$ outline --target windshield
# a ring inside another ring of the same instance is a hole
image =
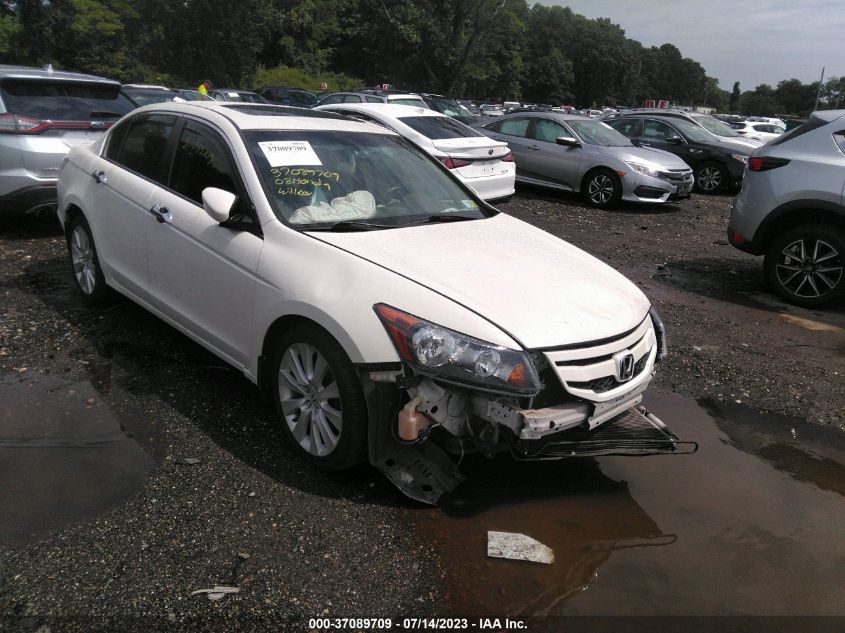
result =
[[[685,135],[690,141],[701,143],[706,143],[719,142],[715,135],[695,124],[680,118],[673,118],[670,123]]]
[[[727,137],[741,137],[731,126],[708,115],[693,115],[693,119],[708,131],[718,136]]]
[[[94,119],[116,119],[134,109],[135,105],[120,92],[120,85],[74,82],[62,82],[47,80],[5,80],[2,84],[3,100],[9,113],[41,120],[68,121],[82,121]]]
[[[244,138],[273,209],[279,219],[294,228],[309,229],[329,228],[338,222],[380,228],[391,228],[449,216],[466,219],[478,219],[491,215],[478,204],[478,199],[446,173],[426,154],[401,137],[392,135],[330,131],[253,131],[244,133]]]
[[[566,124],[573,128],[584,143],[608,147],[624,147],[632,145],[631,141],[626,137],[603,122],[592,120],[567,120]]]
[[[139,106],[143,106],[156,103],[160,103],[172,101],[176,98],[183,98],[179,94],[174,91],[169,90],[153,89],[124,88],[124,93]]]
[[[430,139],[448,139],[466,137],[480,137],[485,136],[460,122],[450,118],[437,116],[417,116],[415,117],[400,117],[399,121],[410,127],[417,132]]]
[[[428,105],[420,98],[391,98],[388,102],[394,105],[407,105],[417,107],[421,107],[426,109],[430,109]]]

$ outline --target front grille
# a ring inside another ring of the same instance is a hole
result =
[[[692,179],[692,172],[689,170],[669,170],[667,171],[660,171],[658,174],[658,178],[677,184],[686,182]]]
[[[603,393],[615,388],[623,383],[616,380],[615,376],[607,376],[584,382],[571,382],[567,383],[573,388],[590,390],[596,393]],[[642,373],[646,366],[649,354],[645,354],[639,359],[635,365],[632,380]]]

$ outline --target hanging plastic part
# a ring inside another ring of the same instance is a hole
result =
[[[416,396],[399,412],[398,421],[398,434],[400,439],[406,442],[413,442],[419,439],[421,432],[425,431],[430,425],[430,421],[427,416],[417,411],[416,407],[420,404],[421,400],[420,396]]]

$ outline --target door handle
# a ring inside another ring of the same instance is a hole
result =
[[[159,204],[155,204],[150,209],[150,211],[156,219],[158,223],[172,223],[172,216],[169,210],[164,206]]]
[[[92,178],[99,184],[104,184],[107,182],[107,178],[105,172],[101,170],[97,170],[91,174]]]
[[[638,144],[641,146],[646,147],[651,147],[651,143],[643,142],[642,141]]]
[[[535,150],[540,150],[541,148],[537,145],[532,145],[528,148]]]

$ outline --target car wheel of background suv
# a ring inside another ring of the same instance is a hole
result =
[[[695,188],[702,193],[709,194],[716,194],[720,193],[727,187],[729,176],[727,169],[719,163],[713,162],[705,162],[696,167],[695,172]]]
[[[591,205],[598,208],[612,208],[618,205],[622,194],[622,186],[619,177],[609,169],[598,169],[589,174],[583,185],[583,193]]]
[[[273,390],[275,407],[285,433],[296,450],[320,469],[334,471],[350,467],[358,463],[365,454],[368,425],[366,406],[360,381],[352,364],[342,347],[324,330],[314,325],[304,324],[293,328],[282,336],[275,348],[272,362],[274,386]]]
[[[66,236],[72,275],[77,288],[88,302],[99,305],[111,302],[116,298],[116,294],[106,285],[89,224],[83,215],[77,215],[68,224]]]
[[[845,274],[842,269],[845,264],[845,232],[833,226],[821,224],[808,224],[791,229],[778,236],[771,242],[765,257],[764,265],[767,281],[780,296],[790,303],[809,308],[822,306],[845,295]]]

